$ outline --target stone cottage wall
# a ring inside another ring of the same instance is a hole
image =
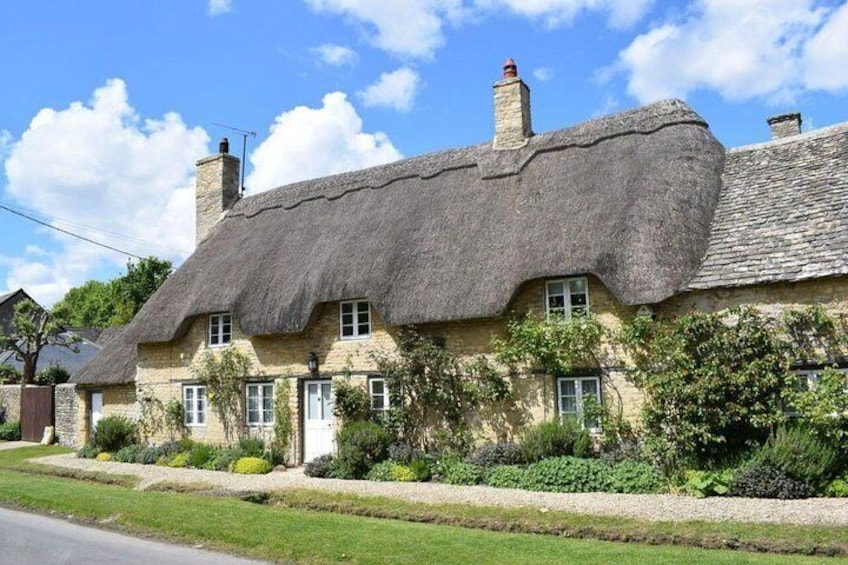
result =
[[[75,384],[69,383],[57,385],[54,390],[55,408],[55,430],[57,441],[62,445],[68,447],[75,448],[80,446],[78,435],[80,431],[79,422],[79,412],[82,408],[79,401]]]
[[[20,421],[21,389],[21,385],[0,385],[0,411],[5,410],[5,417],[7,422]]]

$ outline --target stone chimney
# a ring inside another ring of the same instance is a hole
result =
[[[508,59],[504,64],[503,80],[494,84],[495,137],[492,147],[497,150],[505,150],[514,149],[524,146],[532,135],[530,103],[530,91],[526,84],[518,77],[517,67],[513,59]]]
[[[800,113],[786,113],[788,114],[776,115],[767,119],[770,128],[772,140],[780,139],[800,134],[802,121]]]
[[[200,244],[209,234],[212,228],[239,198],[239,182],[240,160],[229,154],[229,143],[226,137],[221,139],[218,153],[196,161],[196,243]]]

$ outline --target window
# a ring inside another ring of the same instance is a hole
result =
[[[341,339],[361,339],[370,337],[371,333],[371,328],[370,305],[368,301],[347,301],[340,303],[340,315]]]
[[[600,391],[600,379],[594,375],[586,377],[570,377],[557,379],[558,405],[560,416],[566,418],[570,417],[580,422],[582,427],[592,430],[599,430],[600,424],[597,418],[587,418],[584,413],[584,406],[591,402],[599,404],[601,400]]]
[[[803,370],[792,371],[792,375],[796,378],[793,383],[795,392],[802,392],[815,390],[818,385],[821,374],[825,369],[805,369]],[[799,410],[788,402],[785,402],[783,408],[785,415],[792,417],[796,417],[800,416]],[[848,376],[848,368],[843,367],[835,370]],[[846,384],[845,393],[848,394],[848,379],[846,379]]]
[[[274,387],[273,383],[259,383],[246,385],[247,405],[247,424],[251,426],[262,426],[274,424]]]
[[[575,314],[585,314],[588,309],[588,286],[586,277],[573,278],[548,281],[546,285],[546,311],[548,316],[557,315],[567,318]]]
[[[186,426],[206,426],[206,387],[199,385],[188,385],[183,388],[184,421]]]
[[[209,330],[208,343],[210,347],[219,347],[229,345],[232,339],[232,329],[231,314],[227,313],[209,315]]]
[[[371,409],[377,411],[382,411],[390,408],[390,400],[384,377],[373,376],[368,379],[369,394],[371,401]]]

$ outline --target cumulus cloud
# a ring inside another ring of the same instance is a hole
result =
[[[552,69],[545,67],[541,67],[533,69],[532,74],[536,79],[542,82],[546,82],[551,80],[554,76],[554,72]]]
[[[334,92],[324,95],[320,109],[298,106],[277,116],[268,136],[249,156],[254,171],[246,179],[246,186],[252,194],[297,181],[378,165],[393,161],[403,157],[383,132],[364,133],[361,118],[342,92]]]
[[[320,61],[327,65],[336,66],[351,65],[355,63],[357,59],[357,55],[355,51],[349,47],[332,44],[323,44],[310,50],[317,55]]]
[[[210,16],[216,16],[231,12],[232,10],[232,0],[208,0],[208,12]]]
[[[505,9],[512,13],[529,18],[543,20],[548,26],[553,27],[571,23],[577,15],[584,11],[603,11],[609,13],[609,24],[613,27],[620,28],[630,26],[642,18],[651,6],[654,0],[476,0],[475,5],[481,9]]]
[[[848,72],[845,62],[848,51],[848,8],[844,5],[835,10],[817,0],[748,0],[744,2],[727,2],[723,0],[700,0],[681,18],[661,24],[640,35],[620,53],[617,68],[627,74],[629,94],[644,102],[670,97],[684,97],[695,90],[706,89],[717,91],[725,100],[740,101],[758,97],[781,102],[793,99],[798,92],[807,89],[839,90],[848,87]]]
[[[401,112],[406,112],[412,109],[413,103],[421,83],[418,73],[407,67],[402,67],[394,71],[387,73],[382,73],[378,81],[358,93],[358,95],[366,107],[389,107]]]
[[[208,136],[202,128],[188,128],[177,113],[168,113],[160,119],[142,119],[130,104],[125,83],[118,78],[95,90],[89,103],[75,102],[61,111],[46,107],[37,113],[20,139],[13,142],[4,166],[7,179],[6,196],[17,204],[49,217],[74,219],[74,231],[142,256],[152,254],[175,260],[183,259],[194,246],[194,161],[208,152]],[[108,262],[122,267],[127,257],[51,232],[58,241],[58,251],[1,259],[9,267],[6,288],[26,287],[43,303],[51,304],[71,286],[85,281],[94,268]],[[125,237],[117,240],[114,233]]]

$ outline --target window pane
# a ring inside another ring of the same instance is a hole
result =
[[[342,303],[341,308],[342,314],[352,314],[353,310],[353,304],[351,303]]]
[[[579,278],[581,279],[573,279],[569,281],[569,290],[571,294],[585,294],[586,288],[585,279]]]
[[[594,379],[587,379],[582,381],[582,394],[585,399],[588,395],[597,401],[599,399],[598,390],[598,381]]]
[[[353,319],[353,314],[343,314],[342,317],[342,324],[345,325],[352,325],[353,323],[354,317]]]
[[[331,386],[331,383],[321,383],[321,395],[323,419],[328,420],[332,417],[333,403]]]
[[[353,336],[353,327],[352,325],[350,326],[343,326],[342,329],[342,336],[346,337]]]
[[[360,324],[358,327],[358,335],[362,336],[366,336],[370,334],[370,328],[369,324],[365,323],[367,324]]]
[[[564,414],[571,414],[573,415],[577,414],[577,408],[576,397],[563,395],[561,398],[561,412]]]
[[[307,419],[314,420],[321,419],[320,408],[321,408],[319,396],[318,383],[309,383],[307,392],[308,400],[308,410]]]
[[[380,395],[372,395],[371,400],[371,406],[373,410],[381,410],[385,409],[385,401],[384,397],[381,393]]]
[[[371,382],[372,394],[378,395],[382,395],[384,390],[384,382],[381,380],[372,380]]]
[[[369,322],[369,316],[368,312],[359,312],[357,316],[357,320],[359,324],[368,324]]]
[[[548,284],[548,292],[549,296],[560,295],[564,295],[564,288],[562,282],[554,282]]]

